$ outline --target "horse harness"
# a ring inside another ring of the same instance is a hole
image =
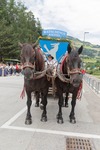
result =
[[[68,66],[67,67],[67,71],[68,73],[67,74],[63,74],[62,70],[61,65],[64,65],[62,63],[64,62],[60,63],[59,63],[57,67],[57,72],[56,73],[59,79],[63,82],[70,83],[70,75],[80,73],[78,74],[82,74],[81,69],[79,68],[75,68],[70,70]],[[64,59],[67,63],[68,59],[68,55],[67,54],[64,58]],[[66,77],[67,76],[69,77]]]

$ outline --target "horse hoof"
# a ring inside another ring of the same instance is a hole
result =
[[[63,118],[61,119],[57,119],[57,123],[62,124],[64,123]]]
[[[37,103],[36,102],[35,107],[39,107],[39,103]]]
[[[44,107],[43,104],[40,104],[40,108],[42,111]]]
[[[32,120],[31,119],[27,119],[26,121],[25,119],[25,124],[28,125],[32,124]]]
[[[68,104],[65,104],[65,107],[68,107]]]
[[[42,117],[41,120],[43,122],[47,122],[47,117]]]
[[[75,124],[76,122],[76,120],[74,119],[70,119],[70,123]]]

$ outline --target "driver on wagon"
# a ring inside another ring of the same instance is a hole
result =
[[[57,65],[56,61],[55,61],[53,56],[49,54],[47,58],[47,65],[49,66],[53,66],[54,69]]]
[[[57,64],[56,61],[55,61],[53,56],[49,54],[47,57],[47,68],[50,67],[50,69],[53,69],[53,73],[55,76],[56,68]]]

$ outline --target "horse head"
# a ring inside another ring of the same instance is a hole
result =
[[[21,52],[21,60],[23,67],[23,72],[25,79],[28,79],[29,80],[33,78],[34,77],[34,73],[37,71],[39,71],[43,69],[43,64],[41,65],[42,62],[40,62],[41,57],[42,53],[40,53],[38,49],[39,49],[41,48],[36,48],[36,43],[34,44],[26,44],[28,43],[22,44],[20,42]]]
[[[71,48],[70,43],[68,46],[68,56],[66,60],[67,62],[67,70],[70,77],[70,82],[74,87],[78,87],[82,81],[81,64],[82,62],[80,57],[78,56],[82,53],[83,47],[82,45],[78,50],[74,49]]]

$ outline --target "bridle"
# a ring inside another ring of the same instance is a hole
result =
[[[27,68],[29,68],[33,71],[31,72],[34,72],[33,79],[37,79],[41,78],[46,75],[46,70],[40,71],[36,71],[36,55],[34,50],[34,58],[33,56],[34,63],[32,63],[28,61],[24,62],[23,65],[23,70]]]
[[[80,75],[82,73],[80,68],[75,68],[71,70],[70,70],[68,66],[68,74],[70,75],[79,73]]]
[[[33,60],[34,58],[34,63],[32,63],[28,61],[27,61],[23,63],[22,62],[23,66],[23,69],[27,68],[34,69],[35,69],[35,52],[34,50],[34,55]]]
[[[81,73],[81,68],[76,68],[70,69],[68,65],[67,66],[68,74],[69,76],[75,74],[81,74],[82,72]],[[66,63],[68,61],[68,57],[67,56]]]
[[[23,69],[28,68],[35,69],[35,61],[33,65],[31,62],[26,62],[24,63],[23,64]]]
[[[63,74],[62,71],[61,71],[60,66],[62,65],[60,64],[57,66],[57,72],[56,73],[58,77],[59,77],[62,82],[67,82],[67,83],[70,83],[70,76],[75,74],[82,74],[82,72],[81,72],[81,68],[73,68],[73,69],[71,69],[69,67],[68,64],[67,64],[67,74]],[[65,62],[66,61],[66,63],[68,63],[68,58],[69,56],[67,55]],[[68,76],[68,77],[65,76]],[[69,78],[68,77],[69,77]]]

